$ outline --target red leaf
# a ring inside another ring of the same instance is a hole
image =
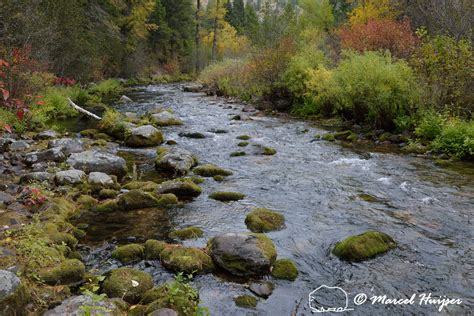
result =
[[[37,101],[36,104],[39,105],[43,105],[46,103],[43,101]]]
[[[24,116],[24,111],[22,110],[18,110],[16,113],[17,118],[21,121],[23,120]]]

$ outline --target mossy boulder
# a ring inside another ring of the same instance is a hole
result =
[[[410,142],[407,146],[403,147],[402,150],[404,153],[411,154],[424,154],[428,151],[428,147],[418,143],[414,142]]]
[[[156,192],[162,194],[170,193],[175,195],[179,198],[193,198],[198,196],[202,193],[202,189],[196,184],[192,181],[188,179],[173,179],[175,180],[166,181],[162,183],[157,187]]]
[[[147,147],[160,145],[164,142],[164,138],[162,132],[156,128],[151,125],[145,125],[134,128],[130,130],[125,133],[125,142],[127,146],[134,147]]]
[[[263,155],[274,155],[278,152],[273,148],[269,147],[263,147]]]
[[[208,254],[201,250],[196,248],[191,248],[185,247],[178,245],[167,245],[161,253],[160,255],[162,264],[168,269],[178,273],[180,272],[187,273],[196,273],[212,271],[214,268],[214,264],[211,258]]]
[[[333,134],[334,138],[337,140],[346,140],[347,138],[348,137],[353,134],[353,132],[349,130],[347,130],[345,131],[337,132]]]
[[[179,133],[179,136],[188,138],[199,139],[203,139],[207,137],[203,134],[198,132],[185,132],[183,133]]]
[[[117,200],[108,200],[96,206],[96,210],[99,212],[104,212],[104,213],[117,211],[120,210],[118,204]]]
[[[144,208],[156,207],[163,206],[169,204],[176,204],[177,202],[176,196],[169,194],[157,195],[147,192],[140,190],[130,190],[130,191],[119,196],[117,204],[123,210],[132,210]]]
[[[230,155],[230,157],[238,157],[245,156],[246,154],[246,152],[240,151],[236,152],[232,152]]]
[[[98,204],[99,203],[98,200],[89,195],[81,195],[76,201],[81,207],[87,209],[92,208]]]
[[[144,255],[145,259],[150,260],[155,260],[160,259],[160,255],[162,251],[163,251],[167,244],[165,242],[151,239],[145,242],[144,247]]]
[[[106,199],[115,198],[119,193],[118,191],[111,189],[101,189],[99,192],[99,197],[102,199]]]
[[[331,134],[327,133],[327,134],[322,135],[321,139],[325,141],[334,142],[336,139],[334,135],[335,134]]]
[[[240,142],[236,145],[240,147],[245,147],[249,145],[249,142],[243,141],[245,142]]]
[[[166,283],[150,292],[147,301],[151,298],[156,298],[153,302],[149,304],[146,310],[146,315],[150,315],[155,311],[167,308],[174,310],[181,316],[194,315],[199,303],[198,291],[187,284],[177,281]]]
[[[278,259],[280,260],[276,260],[272,268],[271,275],[275,278],[279,279],[283,279],[293,281],[297,278],[298,274],[298,270],[294,262],[288,259]]]
[[[112,257],[122,262],[123,263],[127,263],[141,260],[144,256],[144,246],[137,244],[127,244],[129,245],[125,245],[117,247],[112,253]]]
[[[201,228],[192,226],[193,227],[189,227],[174,231],[169,234],[169,237],[175,239],[179,239],[183,240],[188,239],[195,239],[203,236],[204,233]]]
[[[47,268],[40,270],[38,274],[40,278],[46,283],[51,285],[68,284],[73,284],[82,280],[85,273],[85,268],[84,264],[80,261],[76,259],[68,259],[53,267]]]
[[[128,190],[134,190],[139,189],[146,192],[152,192],[156,190],[158,188],[159,184],[152,181],[134,181],[124,184],[122,188]]]
[[[174,148],[158,148],[158,156],[155,161],[155,167],[158,171],[170,173],[175,174],[186,175],[190,169],[197,165],[197,159],[193,154],[186,150],[179,148],[172,147]]]
[[[170,112],[165,110],[154,114],[151,114],[150,119],[152,123],[158,126],[166,126],[181,125],[183,124],[181,120],[173,114]]]
[[[245,195],[241,193],[235,192],[231,192],[217,191],[219,192],[214,192],[209,195],[209,198],[220,201],[224,202],[229,201],[235,201],[240,200],[245,198]]]
[[[52,243],[57,244],[59,245],[64,244],[71,248],[72,249],[74,249],[78,243],[78,241],[72,234],[60,232],[54,232],[50,233],[49,238],[50,239]]]
[[[234,300],[235,304],[239,307],[246,308],[255,308],[257,305],[257,298],[251,295],[240,295],[242,296],[235,297]]]
[[[110,275],[105,280],[102,285],[102,291],[111,298],[116,297],[121,298],[131,304],[136,304],[142,299],[145,292],[152,288],[153,288],[153,281],[151,276],[147,273],[131,268],[119,268],[111,271]]]
[[[247,140],[251,139],[251,137],[247,135],[241,135],[235,138],[238,138],[236,139],[243,140]]]
[[[197,176],[192,176],[188,178],[190,180],[196,184],[200,184],[205,182],[205,179],[201,177]]]
[[[24,315],[24,308],[28,303],[30,297],[27,288],[15,274],[9,271],[4,270],[0,270],[0,315]]]
[[[221,182],[225,180],[225,177],[220,175],[216,175],[218,176],[214,176],[213,179],[217,182]]]
[[[285,217],[281,214],[270,210],[265,208],[256,208],[251,211],[246,217],[245,221],[247,228],[253,232],[259,233],[272,231],[279,230],[283,228],[285,224]]]
[[[333,250],[333,254],[344,260],[358,262],[366,260],[387,252],[392,249],[396,248],[397,245],[393,238],[384,233],[376,231],[369,231],[362,234],[350,237],[336,244]]]
[[[238,276],[251,276],[265,274],[269,273],[272,266],[277,256],[276,250],[274,244],[268,237],[263,234],[249,233],[228,233],[212,238],[208,243],[209,252],[215,264],[227,271]]]
[[[195,167],[193,170],[194,174],[199,175],[205,177],[213,177],[218,175],[223,176],[229,176],[233,174],[231,171],[221,168],[213,164],[205,164]]]

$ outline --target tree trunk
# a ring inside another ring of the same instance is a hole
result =
[[[218,22],[219,8],[220,4],[220,0],[216,0],[215,18],[214,21],[214,33],[213,42],[212,53],[211,57],[213,61],[216,59],[217,41]]]

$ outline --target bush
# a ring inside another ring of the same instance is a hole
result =
[[[80,93],[80,88],[76,86],[72,87],[51,87],[46,89],[42,95],[42,99],[31,105],[31,122],[34,126],[38,125],[43,128],[56,119],[62,119],[77,116],[78,112],[73,109],[68,103],[67,98],[73,99]]]
[[[379,128],[390,130],[396,128],[395,119],[403,115],[413,113],[419,100],[420,92],[417,86],[416,80],[410,67],[403,61],[394,62],[389,55],[373,52],[368,52],[361,54],[346,52],[345,57],[338,67],[331,71],[323,68],[314,70],[308,84],[309,89],[308,96],[312,101],[309,106],[316,112],[327,114],[337,113],[346,119],[361,123],[367,123]]]
[[[441,134],[444,125],[446,120],[444,116],[434,110],[430,110],[422,114],[422,118],[415,129],[416,136],[423,140],[427,141],[431,141]]]
[[[451,119],[444,125],[440,134],[432,143],[432,147],[436,152],[443,153],[456,157],[460,159],[473,160],[474,158],[474,121],[465,122],[458,119]]]
[[[457,40],[448,36],[441,36],[431,37],[423,36],[422,31],[419,32],[423,39],[422,45],[417,49],[410,60],[411,64],[418,73],[427,84],[429,101],[438,107],[436,108],[441,111],[448,110],[451,115],[459,115],[468,118],[470,118],[474,109],[474,90],[472,86],[474,79],[474,57],[473,50],[470,40]]]
[[[103,81],[102,81],[92,86],[89,90],[90,93],[101,96],[116,95],[120,94],[123,90],[123,89],[122,85],[120,81],[116,79],[108,79]]]

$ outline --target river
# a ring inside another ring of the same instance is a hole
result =
[[[233,296],[250,293],[245,287],[246,281],[219,274],[197,275],[191,283],[199,289],[202,306],[207,307],[212,315],[311,315],[308,305],[308,294],[321,285],[338,286],[347,292],[353,314],[368,315],[431,315],[438,311],[435,305],[387,305],[366,303],[356,307],[352,300],[356,294],[383,295],[392,298],[409,298],[413,294],[431,293],[436,296],[462,299],[463,304],[447,306],[441,313],[454,315],[467,314],[474,310],[474,227],[473,222],[474,200],[474,173],[472,164],[462,164],[450,169],[437,167],[431,160],[392,153],[369,152],[362,148],[348,148],[336,143],[314,140],[314,135],[326,132],[308,122],[295,120],[284,116],[266,116],[246,105],[196,93],[183,93],[181,83],[141,87],[129,95],[135,102],[127,105],[117,105],[118,110],[142,114],[157,107],[171,108],[184,125],[163,128],[165,135],[196,155],[201,163],[212,163],[233,171],[234,175],[219,183],[210,178],[201,185],[204,193],[191,202],[167,210],[141,211],[91,220],[87,245],[83,247],[88,265],[102,272],[119,265],[108,257],[114,244],[150,238],[164,239],[169,231],[191,225],[199,226],[206,232],[203,238],[183,243],[204,248],[209,237],[228,232],[246,232],[245,216],[253,207],[266,207],[282,213],[286,218],[286,229],[268,234],[275,244],[279,258],[290,258],[297,264],[300,274],[295,282],[272,280],[276,289],[267,300],[260,299],[255,311],[235,307]],[[399,243],[397,249],[369,261],[351,264],[340,260],[330,253],[335,243],[347,237],[369,230],[379,230],[392,236]],[[120,153],[126,156],[140,179],[156,179],[153,163],[155,149],[133,150],[121,147]],[[250,155],[230,158],[230,152],[247,151],[237,146],[237,136],[246,134],[252,137],[251,141],[265,144],[278,150],[275,156]],[[142,262],[133,265],[152,274],[157,285],[174,277],[157,262]],[[236,191],[246,194],[246,199],[237,202],[223,203],[209,199],[208,194],[214,191]],[[192,139],[178,136],[183,131],[201,132],[207,136],[203,139]],[[234,115],[241,115],[242,120],[232,120]]]

